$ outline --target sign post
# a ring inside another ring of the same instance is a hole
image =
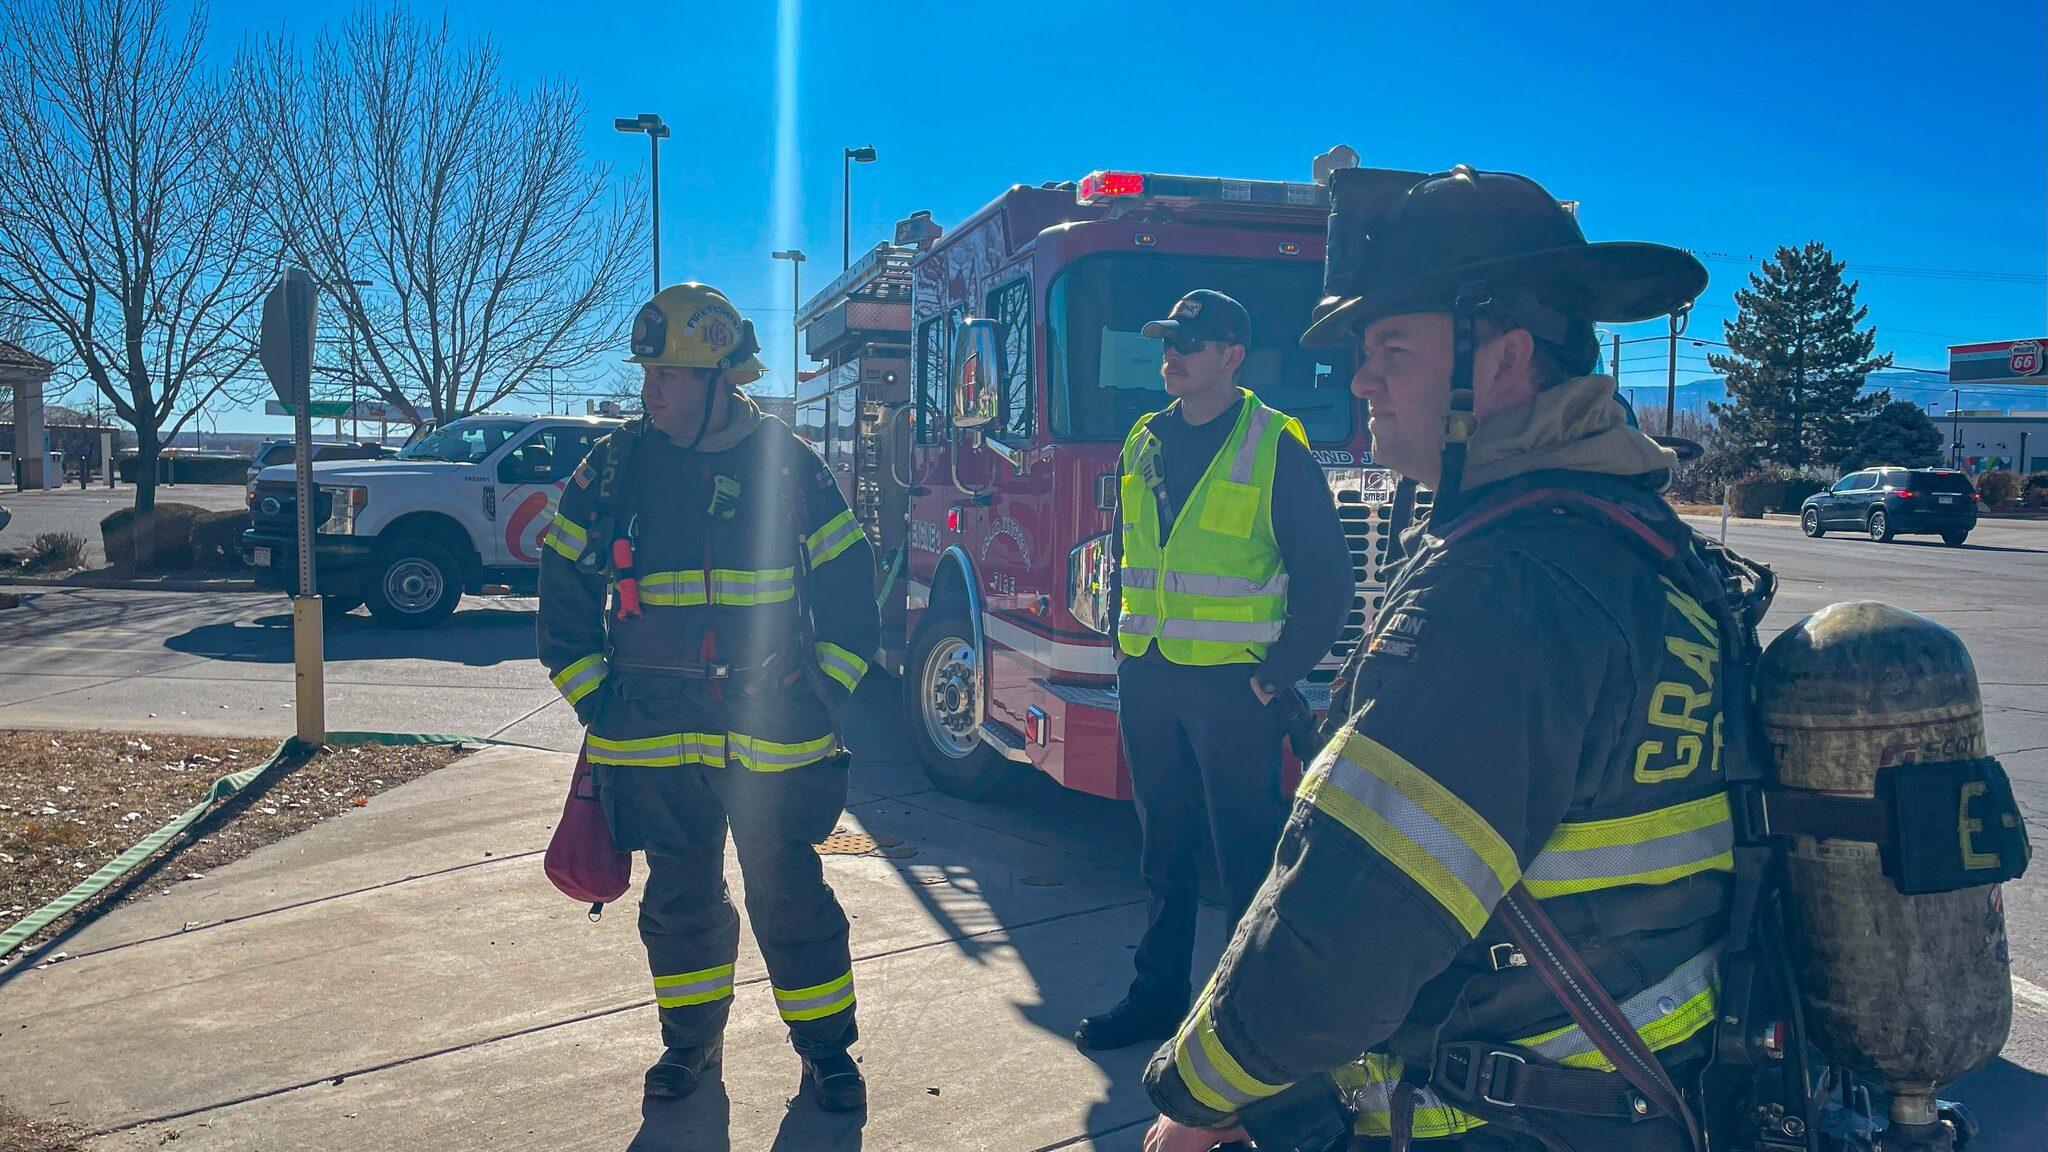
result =
[[[317,293],[309,273],[289,267],[265,298],[258,357],[282,404],[290,406],[294,415],[298,581],[293,602],[293,619],[297,740],[315,746],[325,741],[323,635],[324,614],[315,583],[310,385],[317,320]]]

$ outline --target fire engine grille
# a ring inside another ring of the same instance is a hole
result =
[[[1343,628],[1330,653],[1335,662],[1345,660],[1368,633],[1384,600],[1385,588],[1384,568],[1392,532],[1392,492],[1347,490],[1335,492],[1338,510],[1352,558],[1357,592]],[[1429,493],[1419,491],[1416,502],[1418,515],[1428,507]]]

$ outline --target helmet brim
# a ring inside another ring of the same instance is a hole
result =
[[[1541,301],[1588,322],[1625,323],[1649,319],[1681,309],[1704,290],[1708,277],[1705,267],[1691,254],[1668,246],[1638,242],[1605,242],[1556,248],[1498,260],[1468,264],[1389,284],[1342,302],[1319,318],[1299,340],[1303,348],[1342,346],[1356,342],[1368,325],[1389,315],[1449,311],[1453,296],[1466,284],[1481,283],[1499,289],[1526,287]]]

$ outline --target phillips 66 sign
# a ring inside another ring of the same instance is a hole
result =
[[[2043,346],[2048,343],[2048,337],[1950,346],[1949,378],[1951,385],[1964,386],[1983,384],[2028,384],[2048,386],[2048,364],[2044,364]]]

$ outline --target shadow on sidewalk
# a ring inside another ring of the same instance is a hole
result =
[[[407,659],[457,663],[474,667],[537,659],[534,613],[514,610],[482,608],[457,612],[436,628],[418,631],[388,628],[361,612],[329,620],[325,629],[324,652],[327,662]],[[164,646],[172,651],[236,663],[289,664],[292,660],[292,620],[289,613],[276,613],[249,621],[204,624],[164,640]]]

